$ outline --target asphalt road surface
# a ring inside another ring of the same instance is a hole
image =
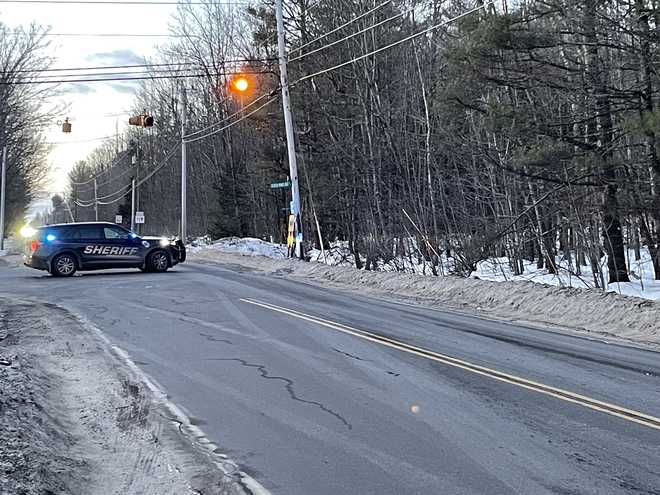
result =
[[[252,273],[241,269],[186,263],[165,274],[145,274],[135,271],[90,272],[70,279],[58,279],[24,267],[0,267],[0,293],[57,303],[87,317],[118,345],[184,409],[211,440],[272,493],[280,495],[403,494],[660,494],[660,354],[588,339],[322,289],[283,278]]]

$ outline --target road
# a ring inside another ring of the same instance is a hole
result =
[[[22,267],[0,267],[0,294],[23,296],[60,304],[87,317],[120,347],[186,411],[211,440],[274,495],[399,494],[660,494],[660,354],[583,338],[324,289],[279,277],[259,274],[237,268],[186,263],[165,274],[143,274],[137,271],[92,272],[72,279],[59,279]]]

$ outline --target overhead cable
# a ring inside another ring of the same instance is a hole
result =
[[[391,3],[392,0],[387,0],[366,12],[356,17],[333,29],[312,40],[307,42],[300,46],[291,50],[290,53],[292,53],[300,51],[304,48],[338,31],[376,11]]]
[[[291,87],[301,82],[326,73],[333,71],[392,48],[398,45],[424,35],[439,28],[447,25],[463,18],[487,7],[495,3],[496,0],[490,0],[478,6],[448,20],[441,22],[423,30],[386,45],[357,57],[328,68],[320,70],[311,74],[306,75],[289,84],[290,88]]]

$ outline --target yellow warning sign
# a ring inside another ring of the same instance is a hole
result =
[[[288,223],[288,228],[287,245],[289,248],[293,247],[295,239],[294,234],[295,233],[296,215],[290,213]]]

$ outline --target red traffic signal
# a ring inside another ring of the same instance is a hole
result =
[[[62,124],[62,132],[65,133],[71,133],[72,128],[72,124],[70,123],[68,117],[67,119],[66,117],[64,122],[57,122]]]
[[[232,88],[239,92],[244,92],[248,90],[250,86],[249,81],[244,77],[238,77],[232,80]]]
[[[139,126],[144,128],[148,127],[152,127],[154,123],[154,117],[149,115],[143,114],[135,116],[129,117],[129,125]]]
[[[252,82],[246,75],[238,74],[231,78],[229,82],[229,88],[231,92],[236,93],[245,93],[251,90],[253,85]]]

